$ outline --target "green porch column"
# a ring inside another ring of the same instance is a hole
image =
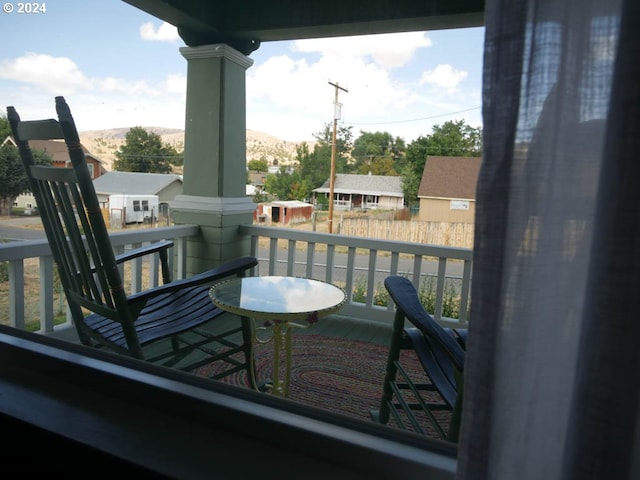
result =
[[[194,274],[216,266],[231,258],[249,254],[250,248],[249,238],[241,238],[238,233],[238,225],[251,223],[255,204],[246,194],[246,114],[245,71],[254,63],[251,59],[225,44],[218,44],[193,47],[186,47],[179,49],[188,62],[187,81],[183,191],[170,205],[175,224],[196,224],[201,226],[201,235],[191,240],[188,246],[187,274]]]

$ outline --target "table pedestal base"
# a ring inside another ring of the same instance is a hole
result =
[[[266,340],[255,335],[255,341],[262,344],[273,341],[273,369],[271,382],[266,383],[265,387],[269,388],[272,395],[287,397],[289,394],[289,389],[291,377],[292,355],[292,336],[294,328],[309,328],[311,324],[303,324],[294,322],[282,321],[274,321],[263,327],[255,327],[254,321],[254,332],[272,327],[272,333]],[[281,372],[282,362],[284,362],[284,373]]]

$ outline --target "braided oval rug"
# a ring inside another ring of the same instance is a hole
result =
[[[361,341],[344,339],[336,337],[313,334],[302,334],[293,337],[291,383],[288,398],[293,401],[355,418],[371,420],[369,410],[379,408],[386,363],[388,347]],[[273,344],[258,344],[254,349],[257,376],[258,381],[271,378],[273,363]],[[425,376],[419,363],[410,352],[402,352],[401,360],[405,369],[411,376]],[[248,387],[246,372],[241,372],[221,380],[232,385]],[[197,375],[208,376],[216,371],[216,364],[203,367],[196,371]]]

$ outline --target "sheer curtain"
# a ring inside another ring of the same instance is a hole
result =
[[[484,155],[478,186],[471,325],[465,371],[465,387],[458,478],[504,480],[543,479],[640,478],[638,421],[640,380],[640,32],[639,0],[487,0],[483,106],[484,124]]]

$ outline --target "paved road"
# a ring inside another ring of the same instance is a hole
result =
[[[346,281],[347,254],[334,253],[334,260],[333,281]],[[375,278],[376,283],[381,285],[390,272],[391,257],[380,256],[377,260]],[[356,277],[367,278],[369,266],[369,255],[356,255],[355,260]],[[295,268],[293,274],[297,276],[306,276],[306,252],[297,251],[295,257]],[[319,252],[313,270],[313,278],[324,279],[326,272],[326,257]],[[446,276],[455,279],[462,279],[463,266],[462,262],[452,262],[447,265]],[[421,271],[423,276],[435,276],[438,269],[438,261],[423,259]],[[279,249],[277,257],[276,275],[286,275],[286,260],[288,253],[286,249]],[[413,259],[400,257],[397,273],[403,275],[414,272]],[[258,257],[262,259],[269,259],[268,248],[259,248]],[[261,274],[267,274],[267,261],[260,261]],[[453,286],[460,287],[456,281]]]
[[[14,217],[12,218],[4,218],[0,219],[0,239],[9,240],[33,240],[46,238],[44,231],[33,228],[29,228],[29,225],[40,224],[40,217]]]

